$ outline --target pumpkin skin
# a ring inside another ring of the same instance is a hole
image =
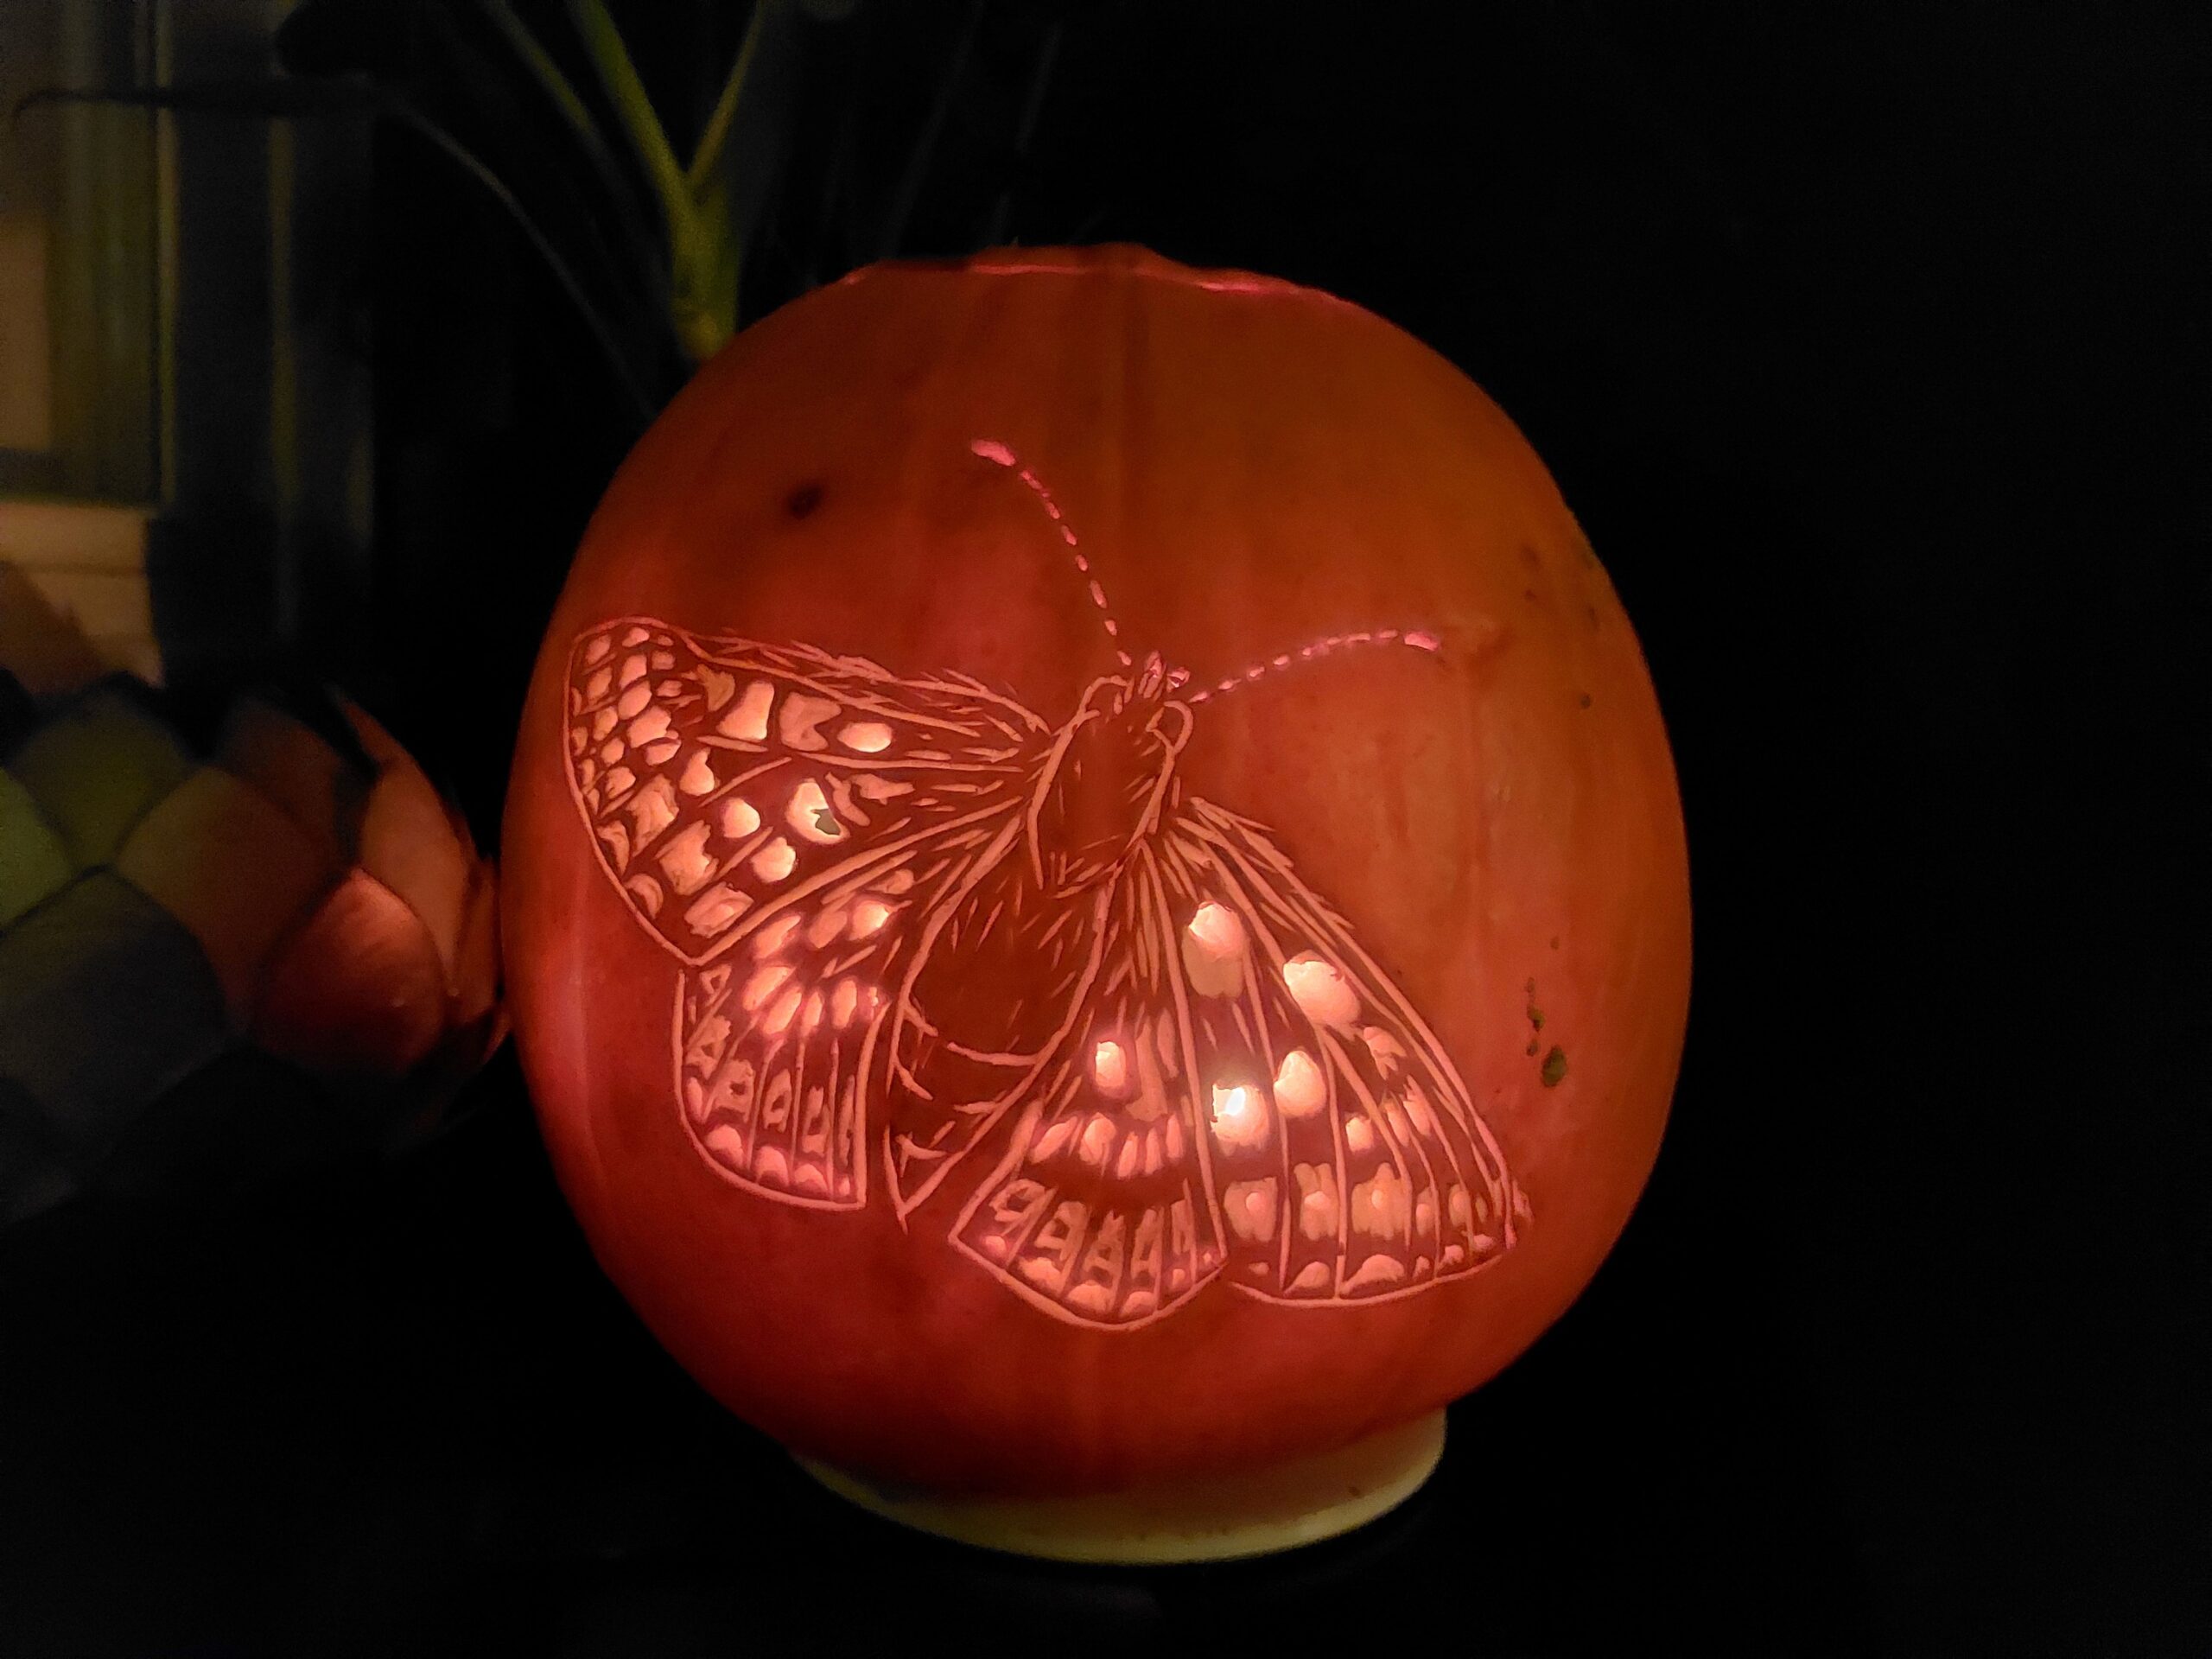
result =
[[[1293,285],[1109,247],[869,268],[747,329],[700,372],[625,462],[588,531],[541,653],[522,721],[505,826],[504,936],[515,1033],[556,1175],[601,1264],[660,1342],[718,1400],[798,1453],[885,1479],[949,1492],[1071,1495],[1255,1466],[1338,1446],[1441,1406],[1495,1375],[1567,1306],[1618,1236],[1655,1160],[1683,1039],[1690,957],[1686,849],[1670,754],[1642,654],[1611,586],[1541,464],[1505,416],[1444,359],[1359,308]],[[694,1142],[671,1072],[671,1009],[683,971],[608,879],[568,772],[573,650],[594,627],[626,617],[872,659],[894,676],[971,675],[1060,727],[1124,646],[1192,671],[1185,697],[1287,653],[1292,664],[1198,704],[1174,771],[1191,790],[1262,824],[1435,1033],[1529,1211],[1494,1261],[1391,1298],[1298,1306],[1211,1281],[1161,1317],[1122,1330],[1050,1316],[955,1245],[952,1217],[1003,1148],[982,1150],[902,1221],[884,1193],[845,1211],[778,1202],[729,1181]],[[978,452],[979,440],[1019,457],[1074,528],[1122,630],[1111,640],[1038,493]],[[1432,635],[1435,648],[1298,652],[1309,641],[1382,628]]]

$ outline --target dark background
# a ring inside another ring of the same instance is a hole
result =
[[[1137,240],[1189,263],[1258,268],[1356,299],[1434,346],[1487,387],[1548,459],[1643,637],[1676,747],[1694,864],[1698,982],[1675,1121],[1644,1204],[1589,1294],[1520,1363],[1455,1410],[1445,1469],[1414,1504],[1353,1538],[1261,1564],[1131,1573],[1039,1567],[905,1538],[821,1497],[663,1358],[595,1270],[550,1181],[509,1053],[475,1085],[453,1131],[394,1166],[344,1172],[188,1215],[85,1202],[0,1240],[0,1650],[30,1653],[800,1652],[919,1646],[1313,1652],[1342,1640],[1460,1653],[2202,1654],[2212,1650],[2198,1125],[2208,1103],[2208,677],[2205,10],[2198,6],[1512,4],[986,6],[975,41],[982,111],[965,105],[903,238],[909,251],[964,251],[993,220],[1020,241]],[[378,382],[378,556],[357,635],[365,699],[460,797],[488,842],[529,658],[579,529],[630,432],[561,296],[468,185],[403,133],[378,137],[366,340]],[[810,75],[814,105],[863,111],[861,159],[893,177],[962,6],[858,17]],[[989,88],[1020,89],[1054,19],[1063,25],[1035,132],[1013,160]],[[649,76],[698,48],[625,9]],[[828,140],[801,124],[794,177]]]

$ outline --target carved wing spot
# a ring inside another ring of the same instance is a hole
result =
[[[766,739],[769,716],[774,701],[775,687],[766,680],[753,680],[747,685],[743,693],[715,728],[721,734],[742,742],[760,743]],[[712,684],[704,687],[711,696]]]

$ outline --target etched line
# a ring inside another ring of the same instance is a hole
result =
[[[1118,642],[1119,627],[1102,585],[1090,573],[1090,561],[1079,550],[1078,538],[1047,486],[1032,468],[1022,463],[1009,447],[995,440],[981,437],[969,445],[973,454],[1014,473],[1037,499],[1071,553],[1077,574],[1090,577],[1087,588],[1095,607],[1101,613],[1104,632],[1115,642],[1116,658],[1123,667],[1134,666],[1134,658]]]

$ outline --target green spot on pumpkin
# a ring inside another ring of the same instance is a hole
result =
[[[1545,1015],[1541,1010],[1532,1004],[1525,1011],[1534,1030],[1541,1031],[1545,1022]]]
[[[1540,1074],[1542,1084],[1548,1088],[1556,1086],[1567,1074],[1567,1059],[1562,1048],[1554,1045],[1546,1055],[1541,1065]]]
[[[1523,1052],[1532,1058],[1538,1052],[1539,1042],[1536,1038],[1531,1037]]]

